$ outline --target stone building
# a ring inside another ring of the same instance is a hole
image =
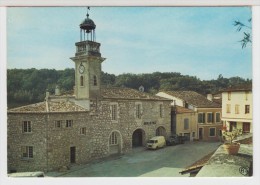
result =
[[[76,51],[75,56],[71,58],[75,65],[75,90],[73,94],[62,95],[58,89],[55,90],[56,94],[51,96],[47,91],[45,101],[38,103],[8,110],[8,171],[33,171],[37,170],[48,171],[58,169],[63,166],[69,166],[72,164],[83,164],[95,159],[102,158],[114,154],[121,154],[131,151],[133,147],[140,146],[144,146],[147,140],[156,135],[162,135],[166,137],[170,134],[170,129],[171,113],[170,100],[132,89],[126,88],[103,88],[101,85],[101,64],[106,59],[102,57],[100,51],[100,43],[95,42],[95,30],[96,26],[87,13],[86,19],[80,25],[81,36],[80,41],[76,43]]]
[[[219,141],[221,138],[222,131],[221,112],[221,105],[213,101],[208,100],[207,98],[200,94],[196,92],[192,91],[168,91],[164,92],[160,92],[156,95],[162,97],[167,98],[172,100],[171,106],[178,106],[183,107],[187,109],[193,110],[196,114],[197,132],[196,134],[190,133],[190,137],[192,135],[191,134],[200,140],[205,141]],[[172,122],[172,130],[175,125]],[[187,132],[186,136],[187,135],[189,137]],[[177,122],[176,125],[178,125]]]

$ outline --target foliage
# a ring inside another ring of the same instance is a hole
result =
[[[236,129],[230,132],[226,131],[227,130],[222,130],[222,133],[226,141],[227,140],[230,144],[234,143],[234,139],[238,138],[237,137],[242,135],[242,129]]]
[[[216,80],[201,80],[194,76],[182,75],[181,73],[171,72],[164,73],[158,72],[143,74],[130,74],[130,73],[118,75],[110,74],[102,72],[101,77],[102,85],[108,87],[125,87],[137,89],[142,85],[145,91],[152,94],[155,94],[160,91],[185,90],[192,90],[204,95],[208,93],[215,93],[222,89],[232,85],[245,84],[251,84],[252,80],[240,78],[240,77],[225,78],[220,74]],[[73,90],[75,83],[75,70],[73,69],[58,70],[52,69],[40,69],[40,70],[32,68],[33,69],[7,69],[7,93],[8,107],[11,108],[16,106],[39,102],[44,100],[46,89],[53,95],[56,85],[59,85],[62,94],[63,93]]]
[[[237,27],[237,31],[239,32],[244,28],[248,30],[244,32],[243,33],[243,38],[244,39],[240,40],[242,47],[242,49],[246,47],[248,43],[252,43],[251,35],[251,31],[252,27],[239,21],[238,19],[236,22],[235,20],[233,25],[236,27]],[[251,24],[252,18],[251,18],[249,19],[248,20],[248,24]]]

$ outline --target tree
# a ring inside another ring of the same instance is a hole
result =
[[[248,19],[248,24],[245,24],[238,20],[236,22],[235,20],[233,25],[236,27],[237,27],[237,31],[240,32],[243,28],[248,30],[243,32],[244,36],[243,34],[243,39],[238,42],[241,42],[242,48],[242,49],[246,47],[248,43],[252,43],[252,39],[251,34],[252,27],[250,25],[249,27],[249,23],[251,25],[252,18]]]

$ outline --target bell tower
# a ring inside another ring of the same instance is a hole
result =
[[[75,42],[76,50],[75,56],[70,59],[75,63],[75,95],[77,100],[83,99],[92,100],[96,99],[100,97],[101,77],[101,63],[106,59],[101,57],[100,48],[100,43],[96,42],[95,30],[96,26],[93,20],[90,19],[87,11],[87,16],[80,25],[80,42]]]

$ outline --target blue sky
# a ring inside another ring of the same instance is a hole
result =
[[[238,20],[245,22],[251,17],[251,9],[248,7],[93,7],[90,11],[90,18],[93,19],[96,25],[96,41],[101,43],[101,52],[103,57],[107,58],[103,63],[102,67],[104,72],[116,74],[129,73],[149,73],[157,71],[164,72],[179,72],[185,75],[196,76],[203,80],[216,79],[220,73],[225,77],[239,76],[245,78],[252,78],[252,49],[250,45],[243,49],[238,41],[242,39],[243,33],[237,32],[233,25],[233,21]],[[43,68],[58,69],[73,68],[74,64],[69,58],[74,56],[75,52],[75,42],[80,41],[80,32],[79,25],[86,16],[86,7],[38,7],[24,8],[20,7],[18,8],[8,8],[7,13],[7,68],[35,68],[39,69]]]

